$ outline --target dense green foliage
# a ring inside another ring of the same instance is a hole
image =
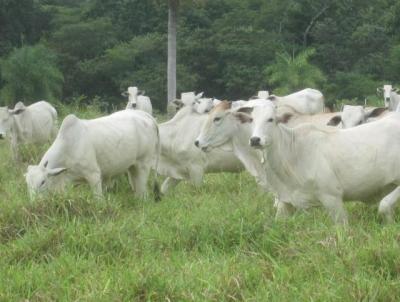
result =
[[[347,204],[350,226],[346,229],[335,227],[324,210],[317,208],[304,212],[300,211],[287,221],[275,222],[272,198],[256,189],[256,182],[247,173],[207,175],[203,186],[198,188],[184,182],[168,193],[161,202],[135,200],[125,175],[117,179],[116,187],[105,193],[105,200],[94,200],[87,185],[75,186],[68,193],[29,202],[23,174],[28,163],[36,162],[48,146],[43,146],[38,150],[26,149],[24,153],[25,162],[19,165],[7,160],[0,161],[0,199],[2,203],[0,214],[0,301],[226,301],[400,301],[400,257],[399,224],[383,225],[377,213],[377,207],[359,203]],[[58,107],[61,117],[70,112],[77,112],[78,116],[91,118],[100,114],[96,107],[86,107],[85,112],[80,105]],[[0,146],[0,158],[10,159],[9,148],[3,142]]]
[[[329,102],[345,98],[363,101],[365,97],[375,97],[375,87],[385,82],[392,83],[400,82],[400,34],[397,29],[400,25],[400,3],[394,0],[341,0],[337,1],[295,0],[205,0],[201,1],[182,1],[179,12],[178,37],[178,92],[194,90],[205,91],[206,95],[231,99],[246,98],[261,88],[280,93],[308,86],[313,86],[323,91]],[[159,109],[164,109],[166,101],[166,62],[167,58],[166,41],[168,1],[154,0],[84,0],[32,0],[14,1],[6,0],[0,2],[0,57],[4,60],[19,47],[39,44],[44,45],[58,56],[57,65],[64,77],[62,100],[68,102],[71,98],[83,95],[100,98],[104,102],[117,105],[123,101],[119,94],[129,85],[136,85],[145,90]],[[7,76],[2,68],[0,76],[0,89],[7,89],[9,94],[20,97],[7,88]],[[30,86],[28,80],[25,76],[19,81]],[[35,61],[26,65],[37,64],[36,58],[30,58]],[[288,63],[280,69],[284,60]],[[41,79],[30,78],[35,82]]]
[[[1,62],[2,76],[5,84],[2,90],[2,97],[8,105],[13,100],[17,100],[30,102],[31,100],[45,99],[54,101],[60,98],[62,89],[63,76],[56,65],[56,58],[53,52],[39,44],[35,46],[25,46],[12,52],[8,58]]]

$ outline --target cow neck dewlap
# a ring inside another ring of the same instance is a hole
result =
[[[277,127],[274,127],[273,136],[273,141],[271,145],[267,147],[265,156],[269,166],[271,167],[274,172],[280,179],[284,179],[288,177],[296,179],[296,182],[300,184],[303,182],[299,179],[292,167],[296,165],[296,148],[297,150],[296,141],[296,136],[294,130],[282,124],[278,124]]]

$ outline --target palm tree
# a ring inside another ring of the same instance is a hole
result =
[[[315,49],[309,48],[301,52],[297,56],[286,53],[277,54],[275,63],[267,67],[265,71],[267,78],[267,82],[273,86],[277,87],[276,91],[280,94],[285,94],[308,87],[317,87],[325,81],[325,77],[320,69],[316,66],[309,63],[309,59],[315,53]]]
[[[177,23],[177,19],[179,0],[168,0],[169,4],[168,25],[168,59],[167,76],[168,98],[168,103],[172,101],[176,98],[176,55]]]

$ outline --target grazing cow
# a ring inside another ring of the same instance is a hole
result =
[[[6,107],[0,107],[0,139],[10,138],[11,143],[12,153],[14,160],[18,160],[19,156],[18,145],[25,144],[31,143],[36,144],[42,144],[48,142],[53,139],[57,132],[57,127],[56,123],[57,119],[57,112],[54,107],[45,101],[40,101],[26,107],[22,102],[17,103],[14,109],[9,109]]]
[[[381,107],[370,108],[366,108],[360,105],[359,106],[351,105],[344,105],[342,112],[338,117],[341,121],[342,128],[349,128],[357,126],[380,118],[384,116],[388,113],[388,109]]]
[[[167,177],[161,188],[161,193],[166,193],[169,188],[176,185],[182,180],[189,180],[197,186],[201,184],[203,177],[205,173],[228,172],[238,172],[243,170],[243,166],[233,153],[230,145],[224,146],[206,154],[194,146],[194,142],[200,131],[201,126],[207,118],[207,114],[199,114],[190,106],[185,106],[176,113],[172,119],[159,125],[161,141],[161,153],[158,168],[158,173]]]
[[[269,182],[280,199],[277,216],[287,215],[292,207],[300,209],[321,203],[328,211],[330,215],[336,223],[347,223],[347,214],[343,205],[343,200],[375,201],[380,200],[379,211],[389,221],[393,221],[393,209],[400,196],[400,163],[398,159],[400,148],[400,114],[395,114],[375,122],[348,129],[337,129],[329,127],[320,127],[310,124],[306,124],[293,128],[289,128],[282,124],[286,121],[286,116],[278,116],[275,105],[271,102],[262,106],[248,108],[248,112],[252,111],[251,115],[241,116],[244,122],[252,122],[253,130],[250,144],[254,147],[263,150],[267,155],[264,163]]]
[[[31,198],[38,194],[48,191],[58,191],[63,189],[67,183],[83,181],[88,182],[95,196],[102,196],[102,181],[107,180],[116,175],[128,172],[129,182],[137,197],[142,198],[146,197],[146,186],[150,170],[159,152],[159,136],[157,123],[152,116],[147,113],[136,110],[123,110],[107,116],[91,120],[82,120],[73,115],[68,115],[63,122],[55,140],[37,166],[29,166],[26,176],[26,180]]]
[[[323,94],[319,91],[311,88],[306,88],[306,89],[296,92],[286,96],[280,97],[279,96],[271,95],[268,98],[268,100],[272,101],[278,106],[289,106],[301,114],[313,114],[320,113],[324,111],[324,98]]]
[[[126,108],[127,109],[134,109],[143,111],[148,113],[152,116],[152,106],[151,101],[149,97],[144,95],[145,91],[141,91],[136,87],[128,87],[127,91],[122,93],[123,97],[128,97],[128,102]]]
[[[379,92],[383,92],[383,99],[385,102],[385,107],[389,109],[389,111],[396,111],[400,103],[400,96],[398,93],[397,95],[398,88],[395,88],[391,85],[383,85],[383,88],[380,87],[376,89]]]

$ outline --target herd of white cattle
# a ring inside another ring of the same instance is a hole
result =
[[[400,97],[391,85],[385,85],[377,91],[383,93],[385,106],[381,108],[345,105],[340,112],[325,112],[324,96],[320,91],[308,88],[286,96],[269,95],[268,91],[260,91],[249,100],[223,101],[190,92],[181,94],[181,99],[174,100],[171,104],[176,110],[174,117],[166,122],[158,124],[152,113],[151,99],[136,87],[129,87],[123,95],[129,97],[126,109],[106,116],[88,120],[80,119],[72,114],[66,116],[57,132],[57,113],[54,107],[47,102],[41,101],[26,107],[21,101],[12,109],[0,106],[0,139],[9,140],[14,160],[20,161],[19,148],[20,144],[41,144],[54,141],[37,165],[29,165],[25,177],[31,199],[46,193],[63,191],[69,183],[87,182],[97,198],[103,196],[103,187],[116,175],[127,173],[130,184],[137,198],[146,198],[148,178],[151,170],[166,177],[160,189],[163,194],[183,180],[188,180],[197,186],[201,185],[205,173],[248,171],[263,190],[275,194],[276,218],[286,217],[297,209],[304,209],[316,205],[323,205],[336,223],[347,224],[347,215],[342,201],[379,202],[379,211],[389,222],[393,220],[393,213],[396,202],[400,199],[400,117]]]

